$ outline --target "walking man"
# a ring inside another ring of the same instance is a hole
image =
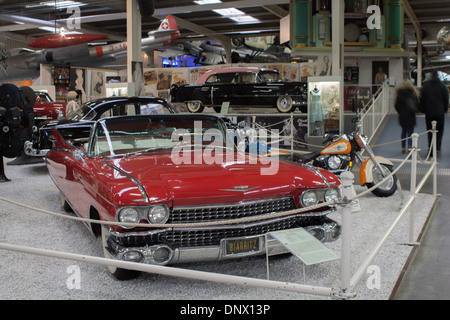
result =
[[[436,148],[439,156],[441,149],[441,143],[443,135],[445,119],[445,114],[448,110],[449,104],[449,95],[447,87],[439,80],[437,71],[434,71],[430,80],[425,82],[422,88],[420,103],[421,111],[425,113],[425,117],[427,130],[432,130],[432,121],[437,121],[437,144]],[[428,148],[431,148],[432,133],[428,133]]]

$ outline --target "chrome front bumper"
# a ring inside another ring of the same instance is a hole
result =
[[[256,250],[252,250],[242,253],[227,253],[225,246],[226,240],[233,240],[233,238],[226,238],[221,240],[219,245],[192,247],[182,247],[173,249],[164,244],[148,246],[134,247],[127,247],[121,246],[111,238],[109,229],[106,234],[108,238],[106,242],[110,244],[106,249],[112,259],[139,262],[150,264],[168,265],[180,263],[197,262],[216,261],[268,254],[270,256],[287,253],[288,251],[282,244],[268,234],[262,234],[236,238],[240,240],[250,238],[260,242],[259,243]],[[307,231],[323,242],[329,242],[337,240],[340,236],[341,232],[341,228],[339,224],[329,218],[324,223],[319,225],[311,225],[303,228]],[[113,231],[114,237],[123,237],[124,235]],[[164,233],[167,230],[157,230],[156,232]],[[135,232],[134,236],[139,234]]]
[[[31,141],[25,141],[24,146],[24,151],[26,155],[36,157],[45,157],[46,155],[50,150],[51,149],[47,149],[39,150],[34,148],[33,146],[33,142]]]

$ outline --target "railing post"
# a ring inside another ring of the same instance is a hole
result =
[[[413,149],[411,166],[410,189],[410,197],[415,197],[416,189],[417,166],[418,139],[419,135],[417,133],[413,133],[411,137],[412,139],[412,147]],[[414,219],[415,221],[413,205],[412,207],[412,204],[409,208],[410,214],[409,237],[409,241],[410,243],[414,242]]]
[[[437,121],[432,121],[432,138],[433,158],[433,162],[434,166],[433,173],[433,196],[436,197],[437,195],[437,133],[436,131]]]
[[[351,204],[352,190],[354,178],[353,173],[347,171],[341,174],[340,176],[343,186],[342,195],[344,203],[342,213],[342,230],[341,239],[342,243],[341,254],[341,289],[337,296],[343,299],[353,298],[356,295],[350,291],[351,271],[351,251],[352,221]]]
[[[291,155],[295,154],[294,153],[294,131],[295,129],[293,121],[294,121],[293,114],[292,112],[290,115],[291,137],[290,136],[291,147]]]

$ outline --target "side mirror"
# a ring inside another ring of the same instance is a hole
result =
[[[85,162],[84,158],[86,157],[86,154],[81,150],[78,149],[73,152],[73,156],[74,160],[79,161]]]

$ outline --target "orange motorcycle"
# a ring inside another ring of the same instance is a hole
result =
[[[353,121],[356,125],[356,129],[352,133],[328,137],[324,142],[325,146],[320,152],[307,156],[295,154],[291,159],[299,162],[308,164],[328,170],[338,175],[343,172],[352,170],[356,163],[359,164],[359,177],[361,185],[370,188],[378,184],[388,176],[393,170],[393,163],[389,160],[383,157],[375,155],[367,142],[367,137],[359,133],[360,121],[356,117]],[[396,175],[392,175],[383,183],[371,192],[380,197],[388,197],[395,193],[397,186],[397,179]],[[365,151],[367,159],[361,154]]]

